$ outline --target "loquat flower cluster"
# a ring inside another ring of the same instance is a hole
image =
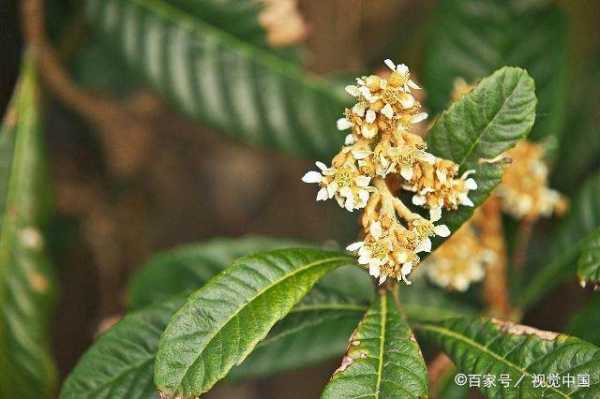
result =
[[[341,151],[331,160],[331,167],[317,161],[318,171],[310,171],[303,176],[303,182],[318,184],[317,202],[335,198],[340,206],[351,212],[357,209],[365,209],[362,218],[364,240],[349,245],[347,249],[357,254],[359,263],[368,267],[370,274],[382,283],[389,277],[410,284],[407,277],[420,262],[419,253],[431,251],[433,236],[446,237],[450,235],[448,226],[437,224],[444,210],[455,210],[460,206],[474,206],[469,197],[470,191],[478,188],[470,170],[459,176],[457,165],[451,161],[439,158],[428,152],[426,143],[420,136],[412,132],[414,126],[428,118],[420,103],[413,95],[413,90],[421,90],[412,79],[409,69],[403,64],[396,65],[390,59],[384,62],[392,70],[387,79],[376,75],[364,76],[356,79],[356,84],[347,86],[345,91],[357,101],[337,122],[337,129],[350,132],[346,135]],[[411,192],[413,206],[427,209],[430,213],[428,219],[411,210],[389,187],[393,182],[395,191]]]

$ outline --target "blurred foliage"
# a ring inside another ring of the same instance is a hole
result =
[[[12,101],[5,116],[0,135],[0,185],[2,198],[0,202],[1,220],[0,243],[0,396],[4,398],[48,398],[53,396],[57,387],[57,377],[50,347],[50,322],[53,316],[55,297],[55,285],[54,272],[46,253],[44,233],[48,220],[49,208],[48,196],[49,188],[39,97],[38,78],[31,59],[27,57],[23,65],[20,79]]]
[[[265,6],[250,0],[51,0],[47,2],[48,33],[78,86],[119,99],[124,109],[142,114],[150,128],[139,138],[127,131],[93,132],[70,111],[58,108],[50,95],[47,136],[62,218],[52,240],[69,232],[70,242],[61,244],[59,255],[65,287],[62,310],[56,321],[58,358],[68,351],[73,360],[60,362],[64,374],[84,347],[65,338],[78,334],[88,346],[99,321],[128,305],[133,311],[92,345],[63,387],[62,398],[155,397],[152,379],[153,361],[161,332],[190,291],[201,286],[238,256],[291,243],[297,240],[253,238],[215,241],[157,254],[131,282],[126,302],[121,295],[133,270],[157,250],[204,237],[261,232],[300,235],[313,241],[326,237],[347,241],[356,231],[351,219],[306,203],[314,195],[297,183],[305,163],[239,146],[199,126],[208,126],[242,142],[312,159],[328,156],[338,148],[344,136],[335,130],[335,121],[347,103],[343,88],[350,80],[347,70],[368,70],[380,66],[380,59],[399,54],[404,62],[424,67],[415,74],[425,83],[426,101],[436,115],[446,108],[456,76],[474,83],[505,64],[523,67],[534,78],[539,105],[531,137],[553,148],[553,186],[574,197],[570,214],[553,230],[554,220],[541,222],[533,231],[526,271],[512,270],[520,285],[515,288],[515,303],[532,308],[532,316],[549,307],[548,291],[564,281],[575,281],[577,264],[598,225],[595,187],[598,173],[600,83],[595,19],[600,8],[591,1],[501,0],[380,1],[375,4],[352,0],[324,2],[301,1],[312,33],[304,47],[272,48],[260,16]],[[41,152],[40,112],[36,94],[14,99],[0,135],[0,397],[53,397],[57,378],[51,359],[48,326],[54,300],[54,277],[45,253],[26,249],[19,231],[31,227],[44,231],[47,185]],[[230,380],[270,375],[341,355],[350,332],[373,295],[364,273],[341,270],[327,275],[295,309],[278,323],[247,360],[231,372]],[[491,333],[493,326],[468,319],[440,327],[440,320],[482,312],[471,304],[480,294],[474,289],[465,295],[447,294],[416,277],[412,289],[399,292],[410,325],[427,326],[428,337],[422,340],[427,355],[435,340],[450,352],[462,349],[453,339],[477,341]],[[469,110],[464,103],[461,117],[442,115],[434,125],[429,143],[434,152],[479,169],[481,202],[502,177],[498,167],[477,164],[477,157],[499,154],[509,132],[529,130],[504,126],[480,129],[489,113]],[[598,294],[592,294],[566,330],[598,346]],[[469,392],[454,385],[450,371],[437,395],[444,398],[466,398]],[[249,385],[244,398],[268,398],[276,380]],[[572,299],[551,310],[549,323],[559,323],[581,300]],[[519,224],[504,223],[511,253],[516,245]],[[16,185],[16,166],[25,163],[31,176]],[[506,78],[501,83],[503,95],[492,103],[513,100]],[[33,88],[33,70],[22,75],[21,87]],[[491,350],[502,352],[501,344],[519,339],[506,333]],[[591,345],[568,340],[586,356],[593,352]],[[571,287],[561,287],[570,298],[587,296]],[[2,94],[12,85],[10,72],[2,78]],[[10,65],[12,48],[2,49],[4,65]],[[457,212],[456,226],[467,220],[471,212]],[[456,359],[461,371],[471,370],[466,358]],[[6,124],[21,103],[16,126]],[[285,395],[306,397],[285,384]],[[132,162],[125,172],[116,163],[121,158]],[[325,78],[306,69],[338,73]],[[9,34],[17,31],[12,17],[6,25]],[[569,364],[574,360],[560,357],[554,363]],[[481,363],[499,367],[482,354]],[[525,349],[513,356],[534,356]],[[169,112],[162,100],[181,114]],[[302,389],[317,383],[301,381]],[[8,213],[13,205],[24,212]],[[348,305],[348,313],[334,311]],[[459,153],[469,146],[472,155]],[[8,41],[18,43],[16,33]]]
[[[539,101],[535,126],[530,139],[539,140],[550,137],[554,140],[551,144],[556,145],[562,131],[567,80],[567,22],[563,11],[554,5],[549,4],[544,6],[538,1],[533,2],[494,0],[441,0],[431,23],[431,30],[425,51],[424,79],[430,105],[436,114],[447,105],[456,78],[463,78],[469,83],[473,83],[500,67],[506,65],[518,66],[527,70],[535,80],[537,97]]]

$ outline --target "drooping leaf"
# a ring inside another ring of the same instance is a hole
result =
[[[205,243],[188,245],[155,255],[140,271],[135,274],[129,285],[129,308],[134,309],[140,309],[152,303],[161,301],[182,292],[188,292],[201,287],[211,278],[223,270],[238,258],[252,253],[294,246],[299,244],[290,240],[261,237],[246,237],[234,239],[215,239]]]
[[[476,172],[473,176],[478,185],[477,190],[471,192],[470,198],[476,207],[482,204],[501,180],[503,170],[501,164],[480,161],[495,158],[515,145],[517,141],[527,136],[534,123],[536,102],[534,82],[525,70],[512,67],[505,67],[482,80],[473,91],[454,104],[436,120],[428,135],[429,151],[439,157],[454,161],[459,165],[461,172],[472,170]],[[451,231],[456,231],[472,214],[474,208],[462,206],[456,211],[445,213],[441,223],[447,224]]]
[[[577,270],[578,278],[583,286],[590,284],[594,287],[598,287],[600,283],[600,226],[583,242],[577,266]]]
[[[570,205],[570,212],[564,218],[556,232],[552,235],[551,240],[552,245],[546,253],[534,262],[541,265],[529,273],[531,277],[522,290],[519,296],[520,304],[524,306],[530,305],[548,291],[570,277],[574,277],[577,271],[576,263],[583,245],[592,232],[600,226],[600,204],[598,200],[600,196],[600,174],[596,174],[587,181]]]
[[[131,68],[147,78],[152,87],[165,96],[185,114],[249,143],[263,145],[313,158],[331,155],[340,145],[343,138],[335,129],[335,122],[346,103],[344,98],[326,81],[304,74],[298,66],[271,52],[244,41],[214,25],[209,24],[164,0],[87,0],[87,16],[100,35],[120,51]]]
[[[153,383],[153,377],[154,361],[160,335],[163,331],[174,312],[185,303],[186,295],[182,294],[127,315],[107,332],[103,334],[83,356],[65,382],[61,390],[60,399],[95,399],[100,398],[123,399],[149,399],[156,397],[156,390]]]
[[[532,139],[536,140],[549,136],[559,137],[564,122],[567,75],[567,25],[565,15],[555,4],[542,7],[523,6],[524,1],[486,0],[442,0],[436,9],[426,51],[424,73],[425,85],[432,109],[437,113],[445,108],[449,101],[455,78],[462,78],[471,83],[476,81],[505,65],[513,65],[526,69],[536,81],[537,95],[539,99],[538,118],[531,134]]]
[[[588,304],[578,313],[571,320],[566,330],[570,334],[594,344],[600,347],[600,295],[594,295]]]
[[[43,133],[41,124],[36,73],[30,59],[26,56],[17,88],[0,134],[1,160],[0,177],[2,222],[0,234],[0,398],[54,398],[56,386],[56,372],[50,351],[49,325],[54,305],[54,276],[45,250],[43,233],[48,215],[46,163],[44,157]]]
[[[426,398],[428,393],[427,378],[427,368],[419,347],[410,328],[395,304],[391,293],[381,292],[378,296],[353,334],[340,368],[336,371],[321,397],[325,399],[388,398]]]
[[[450,357],[461,372],[470,374],[495,376],[495,386],[479,388],[486,397],[521,398],[593,398],[600,394],[600,348],[576,338],[501,321],[481,318],[456,318],[437,323],[422,324],[415,326],[418,332],[437,343]],[[534,382],[535,375],[544,375],[548,382],[551,375],[556,375],[559,380],[558,387],[548,383],[545,387],[535,387]],[[589,377],[589,388],[578,382],[581,375]],[[563,376],[572,375],[575,380],[572,384],[563,383]],[[498,380],[501,374],[508,376],[505,380],[510,382],[508,388]]]
[[[242,362],[266,335],[276,322],[284,317],[321,277],[338,267],[355,263],[352,258],[339,253],[310,249],[289,249],[269,252],[241,258],[191,296],[186,304],[175,314],[161,337],[155,367],[155,383],[162,393],[170,397],[192,398],[206,392],[219,380],[226,376],[232,367]]]

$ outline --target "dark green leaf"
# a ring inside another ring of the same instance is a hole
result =
[[[347,101],[327,82],[303,73],[298,66],[270,52],[243,41],[162,0],[87,0],[87,14],[92,24],[103,38],[120,51],[131,68],[147,78],[152,87],[172,101],[183,113],[250,143],[269,146],[296,154],[307,155],[312,158],[329,156],[338,149],[343,139],[342,135],[335,131],[335,123]]]
[[[578,337],[596,345],[600,345],[600,295],[594,295],[590,302],[580,312],[576,314],[570,322],[567,330],[570,334]]]
[[[476,314],[477,310],[470,306],[450,297],[448,293],[428,285],[423,277],[413,278],[413,284],[409,287],[405,289],[400,289],[400,300],[404,311],[410,322],[437,321],[452,317],[472,315]]]
[[[33,399],[54,397],[56,386],[56,372],[50,352],[49,324],[54,305],[55,291],[54,278],[44,246],[43,230],[48,216],[46,163],[44,157],[43,135],[38,100],[37,78],[31,61],[27,56],[17,89],[0,134],[1,157],[0,182],[3,215],[0,236],[0,397],[5,398]]]
[[[566,18],[556,5],[541,7],[523,7],[525,1],[485,0],[442,0],[436,10],[426,52],[424,75],[428,97],[434,111],[439,113],[448,103],[455,79],[460,76],[468,82],[474,82],[506,64],[525,68],[536,81],[539,104],[538,112],[539,116],[531,136],[535,140],[548,136],[558,136],[564,122],[567,75],[567,29]]]
[[[322,394],[322,398],[329,399],[371,398],[402,399],[427,397],[428,392],[427,381],[427,368],[418,345],[410,328],[394,303],[391,293],[381,292],[370,308],[352,336],[341,366],[335,373]]]
[[[166,0],[166,2],[199,19],[235,36],[240,40],[247,41],[259,46],[267,48],[266,31],[260,23],[259,16],[264,4],[251,0]]]
[[[351,334],[367,308],[365,303],[351,297],[347,297],[316,287],[281,321],[272,329],[266,339],[260,342],[252,353],[240,366],[233,369],[230,374],[231,379],[249,378],[269,375],[283,371],[306,366],[339,356],[344,352]]]
[[[155,302],[161,301],[182,292],[188,292],[200,288],[212,277],[220,272],[238,258],[252,253],[299,245],[290,240],[258,237],[246,237],[235,239],[216,239],[205,243],[188,245],[158,254],[151,259],[139,272],[134,275],[129,287],[129,306],[133,309],[139,309]]]
[[[156,392],[152,381],[155,355],[158,348],[159,338],[172,314],[185,303],[186,295],[180,295],[158,304],[154,304],[142,310],[131,313],[100,337],[94,345],[85,353],[69,376],[62,388],[60,399],[95,399],[99,398],[122,399],[149,399],[155,396]]]
[[[482,375],[489,374],[496,377],[496,386],[481,388],[482,393],[488,397],[517,398],[594,398],[600,396],[600,348],[579,339],[510,323],[480,318],[456,318],[433,324],[421,324],[414,327],[439,345],[443,351],[449,355],[461,372]],[[558,386],[534,387],[533,380],[535,375],[545,375],[556,374],[560,378]],[[575,383],[570,384],[563,383],[562,376],[572,375],[577,380],[577,376],[585,375],[589,376],[590,386],[585,387]],[[511,382],[508,389],[497,380],[501,374],[506,374]]]
[[[469,399],[470,395],[470,388],[466,385],[460,385],[456,383],[455,378],[457,374],[455,367],[451,367],[451,369],[440,378],[439,383],[439,387],[434,397],[444,399]]]
[[[600,49],[596,49],[596,53],[589,61],[572,74],[578,78],[572,82],[570,89],[571,99],[569,107],[565,131],[564,144],[560,147],[557,159],[559,163],[555,169],[552,178],[552,186],[558,188],[562,191],[570,193],[577,190],[588,173],[597,170],[599,165],[600,143]]]
[[[155,383],[163,393],[171,397],[191,398],[206,392],[234,366],[242,362],[265,336],[277,321],[284,317],[321,277],[338,267],[355,263],[352,258],[338,253],[309,249],[289,249],[254,255],[240,259],[190,297],[187,303],[175,314],[161,338],[155,366]]]
[[[428,143],[430,152],[439,157],[451,160],[457,163],[462,171],[475,170],[474,178],[479,186],[470,196],[476,207],[481,205],[501,180],[503,169],[498,163],[479,162],[483,159],[493,159],[514,146],[518,140],[526,137],[534,123],[536,102],[534,82],[526,71],[519,68],[505,67],[482,80],[473,91],[454,104],[436,120],[428,135]],[[473,208],[463,207],[453,212],[446,212],[442,222],[448,225],[453,232],[473,214]],[[437,240],[438,246],[441,241]]]
[[[588,179],[570,207],[570,213],[564,219],[555,233],[551,238],[552,245],[544,256],[535,262],[543,266],[530,273],[532,277],[526,284],[519,297],[522,306],[529,305],[540,298],[543,294],[576,273],[576,260],[587,237],[600,226],[600,204],[598,200],[600,196],[600,173]]]
[[[159,338],[172,316],[185,302],[186,294],[180,294],[159,303],[154,303],[127,316],[99,339],[81,359],[67,380],[61,393],[61,399],[108,397],[112,399],[148,398],[155,397],[155,389],[152,381],[155,355],[158,349]],[[275,325],[265,340],[261,341],[251,355],[239,366],[234,368],[230,374],[234,380],[269,375],[289,369],[295,369],[342,354],[352,330],[366,309],[365,305],[356,300],[315,288],[281,321]]]
[[[578,278],[583,286],[590,284],[594,287],[598,287],[600,283],[600,229],[598,227],[582,245],[581,252],[578,262]]]

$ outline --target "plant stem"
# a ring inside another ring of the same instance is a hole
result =
[[[483,245],[493,251],[496,255],[494,261],[488,266],[484,283],[483,291],[484,299],[492,316],[506,318],[510,316],[511,310],[508,294],[507,275],[507,257],[503,231],[501,212],[501,205],[498,197],[492,197],[485,202],[480,209],[483,214],[483,221],[480,225]]]

